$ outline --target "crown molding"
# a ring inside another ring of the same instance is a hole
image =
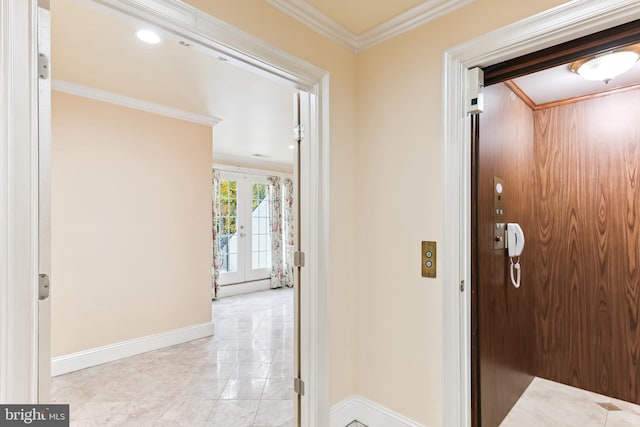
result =
[[[302,0],[264,0],[268,3],[334,42],[344,47],[352,53],[357,54],[359,44],[358,37],[352,32],[309,4]]]
[[[375,27],[363,33],[358,36],[358,52],[362,52],[368,49],[409,31],[414,29],[473,2],[475,0],[429,0]]]
[[[457,9],[473,2],[475,0],[429,0],[369,30],[357,35],[338,23],[303,0],[265,0],[270,4],[285,13],[332,41],[344,47],[352,53],[357,54],[438,18]]]
[[[95,88],[57,79],[52,79],[52,89],[58,91],[99,101],[156,114],[181,120],[214,127],[223,120],[212,116],[202,115],[167,106],[146,101]]]

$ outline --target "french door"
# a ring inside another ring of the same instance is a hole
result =
[[[266,176],[220,171],[220,190],[216,198],[219,215],[218,230],[218,252],[220,260],[220,282],[221,286],[271,278],[271,239],[270,188]]]

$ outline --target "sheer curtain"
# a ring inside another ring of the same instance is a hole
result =
[[[276,176],[271,176],[267,179],[270,185],[270,208],[271,230],[272,266],[271,277],[271,288],[277,288],[285,286],[293,288],[294,282],[293,258],[295,233],[293,221],[293,183],[291,179],[287,178],[282,180]]]
[[[267,179],[269,183],[269,204],[271,227],[271,258],[272,262],[271,269],[271,288],[278,288],[285,285],[284,280],[285,275],[284,272],[283,241],[282,212],[281,183],[280,177],[276,176],[269,176]]]
[[[293,183],[291,179],[285,178],[283,181],[282,189],[283,207],[283,233],[285,244],[284,273],[284,285],[290,287],[294,287],[294,267],[293,262],[295,242],[295,235],[293,211]]]
[[[213,237],[213,243],[212,276],[212,295],[213,299],[216,299],[219,291],[219,268],[218,241],[220,205],[220,175],[218,170],[213,169],[212,179],[213,189],[212,207],[213,219],[212,229]]]

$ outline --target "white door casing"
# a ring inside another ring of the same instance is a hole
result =
[[[37,294],[38,254],[38,128],[37,33],[37,0],[0,0],[0,348],[0,401],[4,403],[36,403],[38,395],[38,367],[37,350],[38,328],[37,318],[38,304]]]
[[[38,382],[37,321],[38,230],[37,51],[37,13],[36,0],[0,0],[0,17],[2,41],[0,45],[2,96],[0,107],[0,201],[0,341],[0,399],[4,402],[36,402]],[[311,427],[328,425],[328,323],[327,319],[329,186],[329,78],[326,72],[181,2],[169,0],[85,0],[95,6],[113,9],[189,38],[271,78],[286,82],[310,94],[311,102],[306,153],[302,153],[307,165],[302,170],[300,204],[305,220],[306,236],[300,249],[306,253],[306,266],[301,271],[301,279],[305,285],[300,304],[304,309],[301,321],[305,339],[301,344],[303,373],[306,385],[301,414],[303,425]]]
[[[443,426],[471,426],[470,331],[471,301],[470,297],[471,263],[470,245],[471,239],[470,197],[471,191],[471,164],[470,123],[465,111],[465,98],[466,70],[478,66],[483,67],[530,53],[640,18],[640,10],[637,0],[584,0],[569,2],[524,20],[466,42],[446,51],[444,55],[444,103],[443,108],[445,137],[444,146],[445,173],[444,178],[444,218],[458,218],[444,223],[444,240],[449,243],[444,247],[443,266],[443,344],[444,358],[443,387],[444,395]],[[465,291],[460,293],[461,280],[466,282]]]

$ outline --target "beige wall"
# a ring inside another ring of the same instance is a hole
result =
[[[420,278],[420,240],[437,240],[440,254],[447,243],[443,241],[443,125],[442,73],[444,52],[457,44],[562,3],[556,0],[530,2],[503,0],[477,0],[470,5],[358,56],[357,71],[358,142],[357,159],[357,207],[367,212],[358,222],[356,239],[358,248],[357,269],[358,393],[393,410],[431,427],[442,425],[443,366],[442,283],[440,279]]]
[[[211,317],[210,289],[211,235],[211,128],[61,93],[52,92],[52,293],[52,356],[58,356],[134,338],[210,321]]]

